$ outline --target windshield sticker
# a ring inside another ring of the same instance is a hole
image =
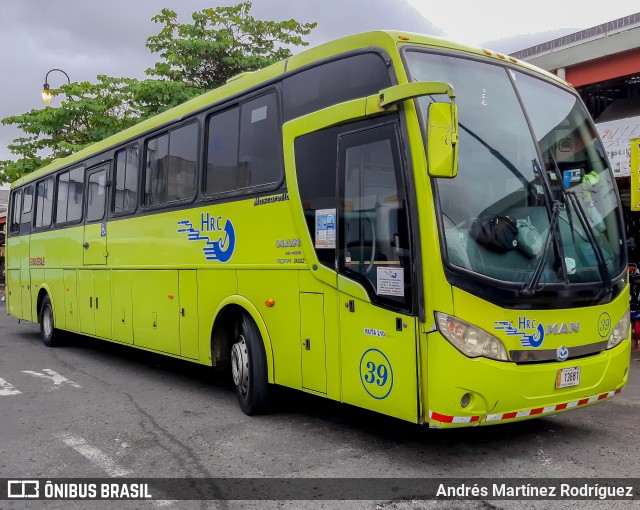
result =
[[[331,209],[324,209],[316,210],[316,221],[315,244],[315,248],[322,249],[336,249],[336,208]]]
[[[398,269],[394,268],[378,267],[377,270],[377,284],[376,293],[379,295],[395,296],[404,297],[404,269],[400,268]]]
[[[251,124],[256,123],[266,119],[267,117],[267,107],[266,105],[259,108],[255,109],[251,111]]]
[[[211,216],[209,212],[201,213],[200,226],[200,230],[196,229],[189,220],[184,220],[178,221],[178,233],[186,233],[189,241],[204,241],[205,243],[202,250],[207,261],[218,261],[224,263],[228,262],[233,255],[236,243],[235,230],[231,220],[222,216]]]

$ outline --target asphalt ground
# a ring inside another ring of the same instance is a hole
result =
[[[274,409],[268,416],[248,417],[239,410],[229,378],[208,368],[72,334],[64,347],[50,349],[41,344],[38,326],[8,317],[0,304],[0,478],[131,477],[258,477],[378,477],[523,478],[640,477],[640,351],[632,351],[629,383],[620,395],[600,404],[550,417],[499,426],[452,430],[433,430],[294,391],[280,389]],[[597,508],[638,508],[638,502],[514,501],[388,501],[48,501],[0,501],[0,508],[253,508],[427,509]]]

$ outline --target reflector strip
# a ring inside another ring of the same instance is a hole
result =
[[[606,399],[612,397],[621,392],[621,388],[616,390],[605,393],[551,406],[528,409],[528,410],[515,411],[499,414],[489,414],[481,420],[481,415],[463,416],[452,416],[441,414],[429,409],[429,421],[433,422],[459,424],[472,423],[483,421],[490,422],[507,420],[556,412],[574,408]]]

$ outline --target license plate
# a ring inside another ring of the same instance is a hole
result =
[[[580,367],[572,367],[570,368],[565,368],[557,370],[556,385],[556,389],[580,385]]]

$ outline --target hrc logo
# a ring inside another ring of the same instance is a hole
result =
[[[196,229],[190,220],[184,220],[178,221],[178,233],[186,233],[189,241],[204,241],[205,243],[203,250],[206,260],[211,261],[217,260],[222,263],[228,262],[233,255],[235,248],[236,240],[234,227],[230,219],[225,220],[223,216],[211,216],[209,212],[201,213],[200,230]]]
[[[522,347],[530,347],[537,348],[541,346],[544,340],[545,334],[545,329],[543,324],[538,322],[534,319],[529,319],[525,317],[519,317],[517,329],[508,321],[496,321],[494,330],[503,331],[509,336],[518,336]],[[528,332],[534,330],[531,334]]]

